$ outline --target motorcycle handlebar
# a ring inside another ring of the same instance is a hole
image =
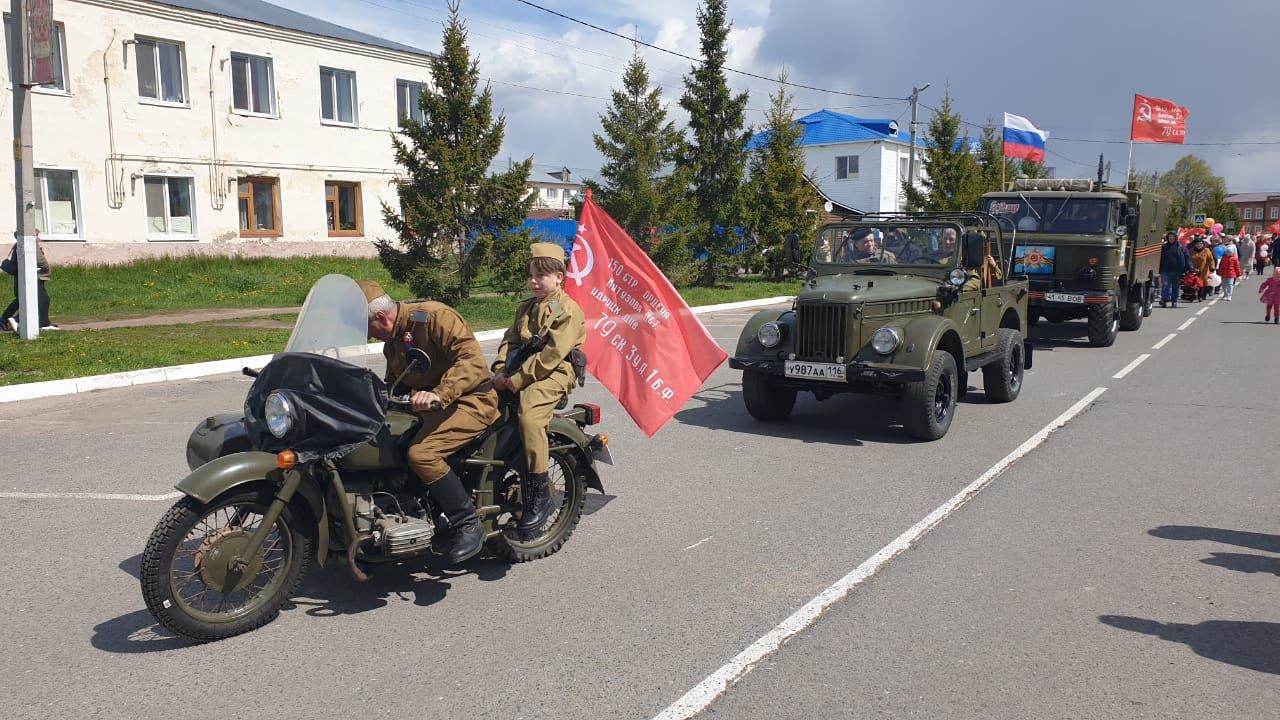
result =
[[[389,407],[409,412],[414,412],[410,395],[402,395],[400,396],[393,396],[389,397]],[[438,402],[434,402],[427,408],[427,412],[441,410],[442,405]]]
[[[257,370],[247,367],[242,367],[242,373],[246,376],[256,378],[260,375],[261,370]]]

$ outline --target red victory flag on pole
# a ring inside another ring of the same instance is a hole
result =
[[[1280,234],[1280,221],[1279,221],[1272,224],[1267,227],[1268,232],[1275,234]]]
[[[643,432],[652,437],[683,405],[727,356],[650,258],[616,222],[596,204],[588,191],[579,222],[564,288],[581,307],[586,317],[588,369],[619,401]]]
[[[1131,141],[1138,142],[1172,143],[1181,144],[1185,142],[1186,122],[1189,112],[1187,108],[1179,106],[1171,101],[1139,95],[1135,95],[1131,129]]]

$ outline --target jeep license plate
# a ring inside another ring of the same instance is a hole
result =
[[[1083,304],[1085,301],[1085,296],[1082,294],[1077,294],[1046,292],[1044,296],[1045,300],[1051,302],[1058,302],[1078,304]]]
[[[846,382],[846,366],[841,364],[804,362],[800,361],[785,361],[784,376],[795,378],[841,382]]]

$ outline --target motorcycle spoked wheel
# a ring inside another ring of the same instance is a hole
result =
[[[489,541],[490,548],[495,554],[512,563],[527,562],[548,556],[559,550],[572,534],[581,517],[585,502],[586,490],[584,477],[576,471],[576,458],[566,454],[552,454],[548,468],[549,488],[552,499],[558,503],[557,507],[539,530],[527,535],[516,529],[516,518],[499,518],[502,529],[501,535]],[[500,492],[509,497],[518,497],[523,469],[511,468],[498,484]]]
[[[146,606],[161,625],[173,633],[201,642],[226,638],[253,630],[274,620],[284,602],[296,591],[312,559],[312,537],[299,531],[295,517],[287,506],[268,534],[259,553],[242,573],[230,568],[230,559],[244,546],[261,521],[274,495],[266,489],[244,489],[226,494],[207,504],[190,497],[181,498],[162,518],[149,538],[143,553],[140,580]]]

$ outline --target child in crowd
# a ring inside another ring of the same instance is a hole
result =
[[[1266,306],[1266,314],[1264,322],[1272,322],[1280,325],[1280,266],[1275,266],[1271,277],[1262,282],[1259,287],[1260,299]]]

